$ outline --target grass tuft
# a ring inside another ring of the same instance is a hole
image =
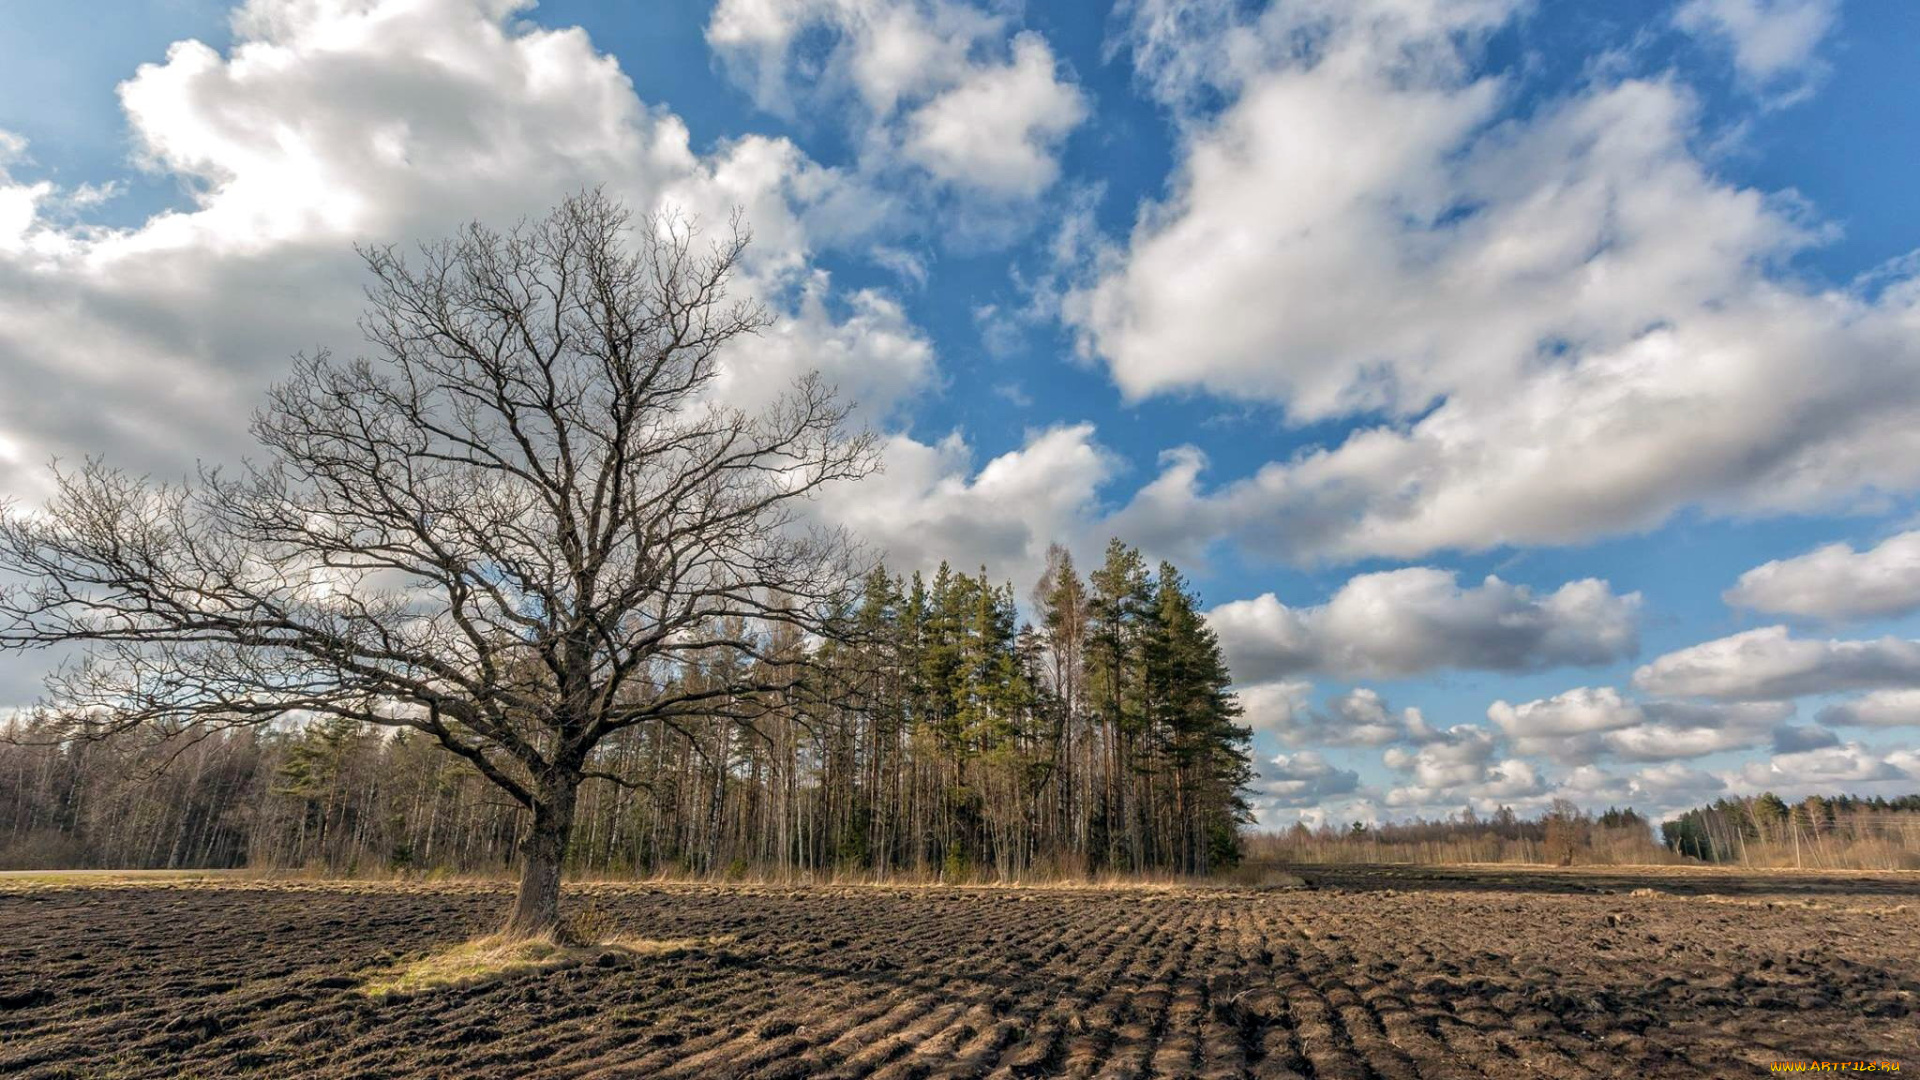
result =
[[[641,958],[674,956],[698,948],[731,944],[733,936],[664,940],[616,937],[596,944],[573,944],[545,937],[517,938],[494,934],[455,945],[406,963],[372,972],[360,986],[361,992],[375,998],[477,986],[518,975],[549,972],[593,964],[617,967]]]

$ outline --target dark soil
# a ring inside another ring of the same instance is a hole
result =
[[[1305,874],[1318,888],[1294,891],[950,889],[597,886],[571,890],[570,903],[593,902],[627,936],[731,941],[641,960],[610,954],[600,963],[401,999],[371,1000],[357,989],[367,971],[495,928],[509,897],[493,887],[218,883],[0,889],[0,1075],[28,1077],[315,1076],[346,1077],[1241,1077],[1759,1077],[1769,1061],[1890,1059],[1920,1068],[1920,877],[1434,872],[1345,869]]]

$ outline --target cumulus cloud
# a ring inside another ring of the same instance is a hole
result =
[[[1710,796],[1726,789],[1726,783],[1720,777],[1676,762],[1640,769],[1629,778],[1630,791],[1663,807],[1696,804]]]
[[[1058,151],[1065,138],[1090,112],[1084,94],[1063,72],[1046,39],[1031,31],[1013,31],[1006,16],[957,0],[721,0],[710,17],[706,36],[726,67],[749,88],[762,108],[791,116],[798,103],[858,118],[867,167],[882,170],[902,161],[918,167],[938,183],[997,200],[1029,200],[1052,186],[1058,177]],[[823,31],[832,38],[822,57],[810,31]],[[851,111],[838,103],[848,96],[859,105]]]
[[[1514,705],[1502,700],[1490,705],[1487,716],[1510,740],[1517,753],[1545,756],[1565,764],[1583,764],[1607,755],[1633,761],[1661,761],[1690,758],[1762,745],[1772,730],[1793,714],[1793,705],[1782,702],[1708,703],[1673,701],[1635,701],[1612,687],[1582,688]]]
[[[0,253],[18,254],[35,242],[58,238],[34,227],[44,205],[54,197],[57,190],[51,182],[42,181],[31,184],[13,179],[11,169],[30,162],[27,139],[20,135],[0,128]]]
[[[1370,688],[1360,687],[1334,697],[1322,717],[1322,727],[1330,741],[1346,741],[1361,745],[1378,745],[1397,740],[1424,742],[1437,737],[1435,730],[1427,723],[1420,709],[1410,706],[1394,712],[1379,692]]]
[[[1382,755],[1385,766],[1403,774],[1407,782],[1388,791],[1385,805],[1410,812],[1425,812],[1436,807],[1470,805],[1483,810],[1539,798],[1549,790],[1548,780],[1534,763],[1518,758],[1496,759],[1500,743],[1492,732],[1469,725],[1457,725],[1440,732],[1419,748],[1391,747]]]
[[[1444,732],[1442,737],[1416,750],[1397,747],[1388,749],[1381,759],[1388,768],[1409,774],[1420,787],[1431,789],[1452,789],[1480,781],[1499,744],[1491,732],[1468,725],[1457,725]]]
[[[1920,688],[1875,691],[1850,700],[1836,703],[1823,708],[1818,715],[1818,721],[1830,727],[1852,726],[1883,727],[1920,726]]]
[[[1170,190],[1062,307],[1083,345],[1130,398],[1191,390],[1280,403],[1296,422],[1360,416],[1364,424],[1345,438],[1210,490],[1187,459],[1173,463],[1152,509],[1258,552],[1289,558],[1417,557],[1434,550],[1577,541],[1654,526],[1685,506],[1745,514],[1829,508],[1920,484],[1920,288],[1902,271],[1874,296],[1814,288],[1774,268],[1826,234],[1796,201],[1728,183],[1695,154],[1701,127],[1695,99],[1677,79],[1600,76],[1518,117],[1506,113],[1514,88],[1497,76],[1475,75],[1479,44],[1515,4],[1369,1],[1273,5],[1255,16],[1243,5],[1216,3],[1189,17],[1164,2],[1136,5],[1135,59],[1153,86],[1226,105],[1186,120]]]
[[[1768,613],[1841,620],[1896,616],[1920,610],[1920,530],[1900,533],[1861,553],[1845,543],[1830,544],[1793,558],[1770,561],[1745,572],[1722,598],[1731,605]]]
[[[879,414],[932,375],[931,348],[882,293],[835,298],[810,261],[816,246],[854,241],[870,226],[857,184],[780,139],[742,137],[696,155],[677,116],[639,101],[627,76],[580,31],[537,29],[514,16],[526,4],[490,0],[255,0],[235,15],[235,45],[225,54],[195,40],[174,44],[164,62],[142,66],[119,90],[140,162],[191,192],[190,204],[123,229],[92,228],[35,210],[0,257],[0,372],[41,392],[0,398],[0,438],[13,448],[0,463],[0,490],[32,495],[47,457],[101,453],[172,475],[199,457],[229,461],[243,446],[244,417],[297,350],[357,348],[362,272],[352,244],[442,236],[466,219],[508,224],[582,188],[602,183],[641,213],[672,209],[719,229],[737,207],[754,234],[737,290],[768,302],[782,320],[768,336],[741,344],[728,359],[741,393],[761,393],[816,367],[842,379]],[[43,208],[60,193],[0,177],[0,204]]]
[[[1207,614],[1238,678],[1255,683],[1305,671],[1364,676],[1402,676],[1444,668],[1509,671],[1608,663],[1636,652],[1639,594],[1616,595],[1605,582],[1593,579],[1571,582],[1544,596],[1492,576],[1477,586],[1461,587],[1454,572],[1428,567],[1414,567],[1353,577],[1324,604],[1294,609],[1270,594],[1218,606]]]
[[[1668,653],[1637,669],[1632,682],[1645,693],[1753,701],[1855,690],[1920,686],[1920,642],[1892,637],[1866,641],[1794,639],[1785,626],[1773,626],[1740,633]]]
[[[1056,61],[1044,40],[1031,32],[1016,36],[1009,64],[980,72],[932,99],[910,117],[904,155],[940,179],[1001,195],[1031,198],[1051,186],[1058,177],[1057,148],[1066,135],[1086,117],[1087,107],[1078,89],[1056,80]]]
[[[1511,738],[1549,738],[1605,732],[1644,723],[1646,715],[1638,704],[1626,699],[1613,687],[1577,688],[1552,697],[1511,705],[1503,700],[1495,702],[1488,710],[1489,719]]]
[[[1248,85],[1282,67],[1321,60],[1364,61],[1368,66],[1408,80],[1442,79],[1463,74],[1455,39],[1475,39],[1498,27],[1523,5],[1524,0],[1306,0],[1254,9],[1238,0],[1130,0],[1120,42],[1133,53],[1136,75],[1150,93],[1192,123],[1214,97],[1240,94]]]
[[[836,305],[827,273],[815,269],[809,276],[792,311],[761,335],[739,342],[725,357],[718,390],[730,402],[748,408],[767,403],[788,388],[795,371],[818,371],[837,387],[847,403],[856,407],[855,419],[880,424],[896,409],[935,381],[937,369],[935,347],[893,296],[873,289],[857,290]]]
[[[1537,813],[1556,798],[1566,798],[1595,812],[1603,806],[1629,806],[1657,815],[1694,806],[1728,789],[1724,777],[1675,761],[1643,767],[1625,774],[1594,764],[1578,764],[1556,779],[1521,761],[1488,761],[1484,769],[1457,769],[1451,778],[1460,781],[1452,786],[1410,784],[1390,791],[1386,803],[1401,813],[1432,817],[1465,806],[1485,814],[1507,805],[1522,813]]]
[[[1119,461],[1095,440],[1092,424],[1079,424],[1030,432],[1024,444],[974,469],[970,447],[957,433],[929,446],[902,434],[888,439],[882,449],[884,470],[880,475],[828,491],[820,500],[820,514],[891,555],[892,570],[929,570],[944,558],[963,570],[982,565],[1023,585],[1037,579],[1049,543],[1078,537],[1100,486],[1119,469]]]
[[[1567,732],[1556,737],[1561,743],[1585,746],[1587,751],[1559,755],[1544,745],[1526,745],[1535,736],[1465,725],[1434,732],[1420,745],[1394,745],[1385,750],[1381,762],[1401,779],[1382,796],[1381,804],[1398,815],[1438,816],[1465,806],[1486,814],[1506,805],[1522,812],[1534,812],[1561,796],[1593,809],[1610,803],[1664,811],[1692,805],[1726,788],[1726,779],[1681,760],[1715,751],[1716,732],[1740,732],[1745,745],[1758,745],[1766,739],[1768,722],[1787,715],[1779,709],[1650,702],[1637,705],[1609,689],[1584,689],[1523,707],[1511,707],[1507,720],[1531,718],[1540,732],[1553,727]],[[1629,762],[1655,762],[1625,773],[1603,763],[1607,755]],[[1550,757],[1567,770],[1557,776],[1533,759],[1538,756]],[[1611,747],[1601,741],[1626,736]]]
[[[1769,725],[1783,714],[1776,712],[1751,718],[1735,713],[1722,717],[1718,723],[1646,723],[1607,733],[1601,739],[1606,750],[1619,758],[1636,761],[1663,761],[1691,759],[1729,751],[1749,749],[1766,744],[1778,729]]]
[[[1256,683],[1243,683],[1235,688],[1243,713],[1242,720],[1256,732],[1270,732],[1290,742],[1291,733],[1303,727],[1303,721],[1310,717],[1312,684],[1304,680],[1276,680]]]
[[[1312,687],[1307,682],[1283,680],[1242,687],[1238,691],[1246,720],[1256,731],[1270,732],[1289,745],[1360,746],[1376,747],[1398,742],[1420,743],[1439,737],[1416,706],[1394,711],[1378,691],[1361,686],[1331,697],[1324,708],[1313,708],[1307,699]]]
[[[1841,745],[1775,755],[1765,762],[1751,762],[1740,768],[1739,777],[1748,784],[1758,787],[1832,788],[1838,785],[1920,779],[1920,771],[1915,771],[1916,757],[1910,752],[1889,754],[1869,749],[1858,743],[1851,742]]]
[[[1675,11],[1674,23],[1685,31],[1729,49],[1738,75],[1756,88],[1777,85],[1784,79],[1800,80],[1817,71],[1816,51],[1837,20],[1840,0],[1688,0]]]
[[[1359,788],[1358,771],[1337,768],[1314,750],[1296,753],[1278,755],[1258,766],[1255,784],[1256,800],[1268,806],[1296,808],[1316,805],[1334,797],[1350,794]]]
[[[1696,806],[1729,789],[1728,778],[1675,760],[1620,773],[1595,764],[1577,765],[1556,779],[1523,760],[1490,761],[1481,771],[1459,770],[1461,782],[1453,786],[1410,784],[1390,790],[1385,803],[1402,814],[1438,815],[1465,805],[1485,814],[1507,805],[1522,813],[1537,813],[1557,798],[1566,798],[1595,812],[1603,806],[1629,806],[1658,815]]]
[[[1534,763],[1521,759],[1507,759],[1485,766],[1471,782],[1450,787],[1432,786],[1416,783],[1391,789],[1385,799],[1387,806],[1403,808],[1470,805],[1484,812],[1500,807],[1537,800],[1551,789]]]
[[[819,95],[852,89],[867,109],[890,114],[905,100],[924,97],[931,86],[956,84],[971,71],[974,51],[1005,33],[1005,20],[968,2],[913,3],[894,0],[720,0],[711,13],[705,35],[724,64],[746,85],[762,108],[792,115],[796,105],[816,103]],[[817,29],[829,33],[833,39],[825,50],[803,48],[806,32]]]

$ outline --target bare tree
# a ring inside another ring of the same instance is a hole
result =
[[[1575,804],[1566,798],[1555,798],[1543,818],[1544,828],[1543,846],[1547,859],[1569,867],[1580,850],[1589,846],[1591,821]]]
[[[196,484],[154,485],[97,463],[57,475],[57,495],[42,509],[0,508],[0,571],[23,582],[0,591],[0,650],[83,644],[85,656],[52,674],[36,721],[64,737],[99,737],[149,725],[190,731],[327,715],[424,731],[530,811],[519,892],[506,929],[519,935],[555,932],[564,855],[580,785],[599,774],[594,752],[609,735],[631,726],[745,712],[797,670],[791,663],[762,663],[778,628],[818,634],[855,572],[844,535],[804,525],[800,503],[827,483],[861,477],[876,467],[871,435],[847,433],[845,408],[815,375],[753,414],[716,401],[719,351],[767,323],[763,310],[724,298],[746,238],[698,248],[689,225],[673,216],[639,220],[596,191],[572,198],[539,222],[502,234],[474,224],[410,262],[387,247],[361,251],[373,279],[362,327],[375,349],[373,359],[301,358],[252,425],[267,457],[233,475],[203,468]]]

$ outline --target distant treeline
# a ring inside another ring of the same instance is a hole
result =
[[[1245,843],[1249,858],[1283,862],[1337,864],[1388,863],[1434,864],[1507,863],[1618,865],[1695,861],[1771,868],[1920,869],[1920,794],[1897,797],[1813,796],[1791,806],[1770,792],[1758,796],[1721,799],[1660,824],[1657,839],[1648,818],[1630,808],[1589,815],[1561,799],[1536,818],[1521,818],[1509,807],[1482,818],[1469,809],[1442,820],[1422,820],[1371,825],[1360,822],[1252,834]]]
[[[1219,647],[1194,594],[1170,564],[1151,572],[1137,551],[1116,540],[1101,567],[1083,579],[1058,547],[1032,597],[1033,625],[1019,623],[1013,587],[943,567],[929,579],[874,572],[847,605],[843,638],[813,649],[814,664],[795,664],[791,691],[729,706],[703,721],[660,722],[621,731],[598,752],[575,819],[568,868],[583,874],[906,874],[945,878],[1119,872],[1203,873],[1237,860],[1249,745]],[[512,865],[525,813],[465,763],[428,740],[342,720],[94,743],[33,743],[30,730],[0,747],[0,867],[295,867],[340,872],[492,872]]]
[[[1610,808],[1595,817],[1566,801],[1558,800],[1537,818],[1522,818],[1509,806],[1483,818],[1468,808],[1446,819],[1380,823],[1325,824],[1315,829],[1300,823],[1285,831],[1251,834],[1245,844],[1250,859],[1293,863],[1340,864],[1401,863],[1432,865],[1475,863],[1511,863],[1612,865],[1675,862],[1680,858],[1656,842],[1648,819],[1634,810]]]
[[[1810,796],[1792,805],[1770,792],[1754,797],[1724,798],[1663,823],[1662,836],[1668,846],[1686,856],[1710,862],[1753,866],[1870,869],[1920,869],[1920,794],[1896,797]]]

